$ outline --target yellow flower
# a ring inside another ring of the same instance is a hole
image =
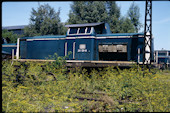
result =
[[[154,79],[155,79],[159,77],[155,76]]]
[[[19,86],[19,88],[25,89],[29,89],[27,87],[23,86]]]
[[[17,99],[15,99],[11,102],[15,103],[19,100]]]

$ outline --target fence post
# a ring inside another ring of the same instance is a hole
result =
[[[169,60],[169,51],[167,51],[167,68],[168,70]]]
[[[12,60],[14,60],[14,49],[12,49]]]
[[[20,38],[18,38],[17,41],[17,46],[16,55],[16,59],[19,59],[19,50],[20,52],[19,48],[20,42]]]
[[[140,61],[140,48],[138,48],[138,64]]]

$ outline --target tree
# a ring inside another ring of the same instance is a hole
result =
[[[107,1],[107,5],[106,3],[108,14],[108,18],[109,16],[108,22],[110,26],[111,31],[114,33],[119,33],[120,31],[120,7],[118,7],[115,1]]]
[[[60,14],[60,10],[59,8],[58,12],[55,12],[54,8],[51,7],[47,4],[43,4],[45,5],[40,5],[36,11],[33,7],[32,10],[30,19],[30,23],[29,26],[24,29],[25,35],[26,36],[30,36],[45,35],[49,35],[64,34],[63,31],[63,25],[61,24],[59,14]]]
[[[3,31],[2,29],[2,38],[6,39],[7,41],[7,43],[16,43],[17,42],[17,38],[19,38],[23,36],[23,35],[14,34],[12,31],[9,31],[4,29]]]
[[[71,24],[87,23],[100,22],[106,22],[108,18],[107,16],[107,12],[105,6],[105,2],[103,1],[79,1],[77,2],[78,1],[74,2],[73,3],[71,6],[71,10],[69,14],[69,18],[68,23]]]
[[[108,22],[110,25],[110,26],[112,33],[130,33],[135,31],[132,23],[131,23],[129,18],[122,16],[121,15],[120,11],[120,7],[118,7],[115,1],[107,1],[107,7],[109,19]]]
[[[135,32],[138,32],[142,26],[142,23],[141,25],[139,18],[140,20],[140,10],[138,6],[133,2],[130,7],[128,11],[128,15],[135,29]]]
[[[78,1],[74,2],[73,3],[71,6],[71,11],[70,9],[68,24],[73,24],[86,23],[101,22],[105,22],[109,23],[111,31],[114,33],[118,33],[122,32],[126,33],[127,32],[134,32],[133,24],[130,21],[129,23],[129,19],[124,17],[121,17],[120,11],[120,7],[118,7],[115,1],[79,1],[77,2]],[[126,25],[129,24],[129,26]]]
[[[119,24],[120,28],[119,29],[119,33],[133,33],[135,30],[133,24],[132,24],[130,19],[127,17],[122,17],[120,20]]]

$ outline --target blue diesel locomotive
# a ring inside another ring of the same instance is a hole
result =
[[[127,61],[142,62],[143,60],[143,49],[145,44],[144,41],[144,33],[111,33],[108,23],[100,22],[102,23],[95,23],[79,24],[65,25],[68,29],[66,35],[58,35],[40,36],[28,37],[18,38],[16,49],[16,55],[17,59],[45,59],[50,55],[54,55],[55,52],[59,55],[57,56],[67,56],[70,51],[72,53],[68,56],[68,60],[83,61]],[[2,49],[6,48],[2,46],[3,47]]]

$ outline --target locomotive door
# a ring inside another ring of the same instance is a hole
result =
[[[74,59],[75,59],[75,55],[76,51],[75,48],[76,50],[76,42],[71,43],[65,42],[65,56],[67,56],[69,52],[73,52],[72,53],[71,57],[69,54],[69,58]]]

